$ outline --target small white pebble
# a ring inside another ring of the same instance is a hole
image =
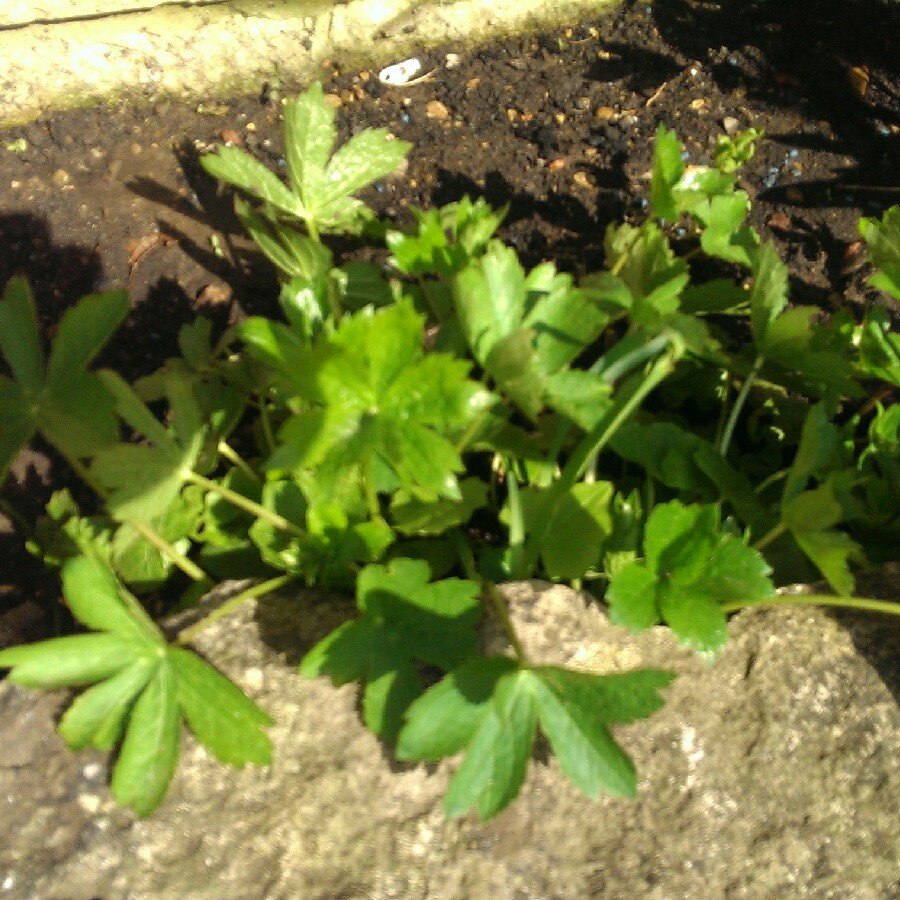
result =
[[[251,689],[261,689],[264,684],[264,675],[262,670],[257,667],[247,669],[244,673],[243,680],[246,686]]]
[[[80,794],[77,799],[80,806],[87,812],[93,814],[97,812],[101,804],[101,800],[97,795],[91,794]]]
[[[85,779],[93,781],[101,779],[103,776],[103,766],[99,763],[88,763],[83,767],[82,772]]]

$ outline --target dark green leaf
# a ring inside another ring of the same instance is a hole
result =
[[[612,795],[631,797],[635,795],[637,780],[633,764],[627,755],[615,741],[607,727],[608,723],[627,722],[648,716],[664,704],[657,691],[670,683],[674,674],[652,670],[641,670],[620,675],[596,676],[554,667],[540,667],[531,672],[531,688],[534,694],[541,728],[548,738],[564,772],[577,787],[590,797],[595,798],[603,791]]]
[[[6,285],[0,305],[0,348],[15,378],[28,394],[38,394],[44,381],[44,361],[40,330],[34,298],[29,284],[23,277],[11,278]]]
[[[474,658],[455,669],[411,704],[407,712],[407,721],[399,735],[396,752],[399,759],[435,762],[461,751],[473,735],[486,706],[491,701],[498,679],[517,669],[516,662],[506,657]]]
[[[460,816],[476,803],[480,818],[485,821],[497,814],[516,797],[524,780],[536,730],[536,709],[527,671],[507,673],[497,681],[491,703],[484,712],[468,745],[466,756],[452,779],[445,798],[445,811],[450,818]]]

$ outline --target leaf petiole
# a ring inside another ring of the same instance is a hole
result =
[[[268,522],[280,530],[290,533],[303,540],[307,540],[308,536],[306,532],[283,516],[230,489],[192,471],[185,471],[184,476],[185,480],[204,488],[208,491],[217,494],[230,503],[258,518]]]
[[[235,610],[249,600],[260,597],[280,588],[296,578],[293,574],[284,574],[252,586],[234,596],[223,603],[206,616],[183,630],[177,635],[176,644],[183,645],[188,644],[207,627]]]
[[[726,458],[738,419],[751,389],[766,358],[761,354],[756,357],[751,369],[743,383],[730,413],[719,444],[719,452],[721,457]]]
[[[776,595],[758,600],[738,601],[721,605],[721,610],[727,614],[731,614],[745,608],[756,607],[812,606],[825,606],[881,613],[900,617],[900,603],[884,600],[821,594],[801,595],[790,595]]]

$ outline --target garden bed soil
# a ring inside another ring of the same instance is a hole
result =
[[[652,4],[630,1],[602,20],[563,24],[553,33],[513,37],[475,49],[451,46],[421,55],[427,78],[403,88],[383,85],[375,72],[346,70],[339,58],[322,63],[321,79],[337,111],[342,138],[366,126],[383,126],[414,145],[404,174],[369,189],[363,198],[380,213],[410,222],[409,208],[441,205],[469,193],[510,208],[501,236],[517,248],[529,266],[547,258],[576,273],[601,267],[603,230],[610,221],[642,219],[646,208],[653,137],[660,123],[677,130],[691,163],[709,163],[717,136],[752,126],[767,133],[740,180],[754,201],[751,223],[775,243],[790,267],[793,302],[819,306],[825,316],[843,307],[856,313],[885,299],[865,284],[869,271],[857,239],[860,215],[877,216],[900,199],[900,72],[896,50],[898,4],[873,0],[784,4],[775,0],[717,5],[674,0]],[[132,377],[147,374],[175,351],[178,328],[200,313],[223,325],[251,312],[275,313],[276,275],[243,235],[228,195],[201,171],[197,156],[225,140],[243,146],[273,167],[282,169],[280,101],[306,87],[284,81],[239,97],[209,97],[200,104],[160,98],[139,104],[47,114],[31,124],[0,132],[0,282],[24,273],[34,285],[47,338],[64,310],[86,292],[127,287],[132,313],[99,362]],[[63,627],[55,578],[23,549],[23,532],[13,519],[0,519],[0,645],[29,640]],[[75,483],[64,467],[39,444],[22,455],[3,493],[26,520],[34,520],[52,490]]]

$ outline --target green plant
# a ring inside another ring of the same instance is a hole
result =
[[[743,606],[788,603],[834,604],[900,615],[899,605],[853,596],[853,565],[895,558],[900,519],[900,407],[881,404],[900,383],[900,345],[886,314],[875,308],[860,325],[843,313],[821,322],[815,311],[788,305],[788,269],[744,222],[750,203],[735,177],[761,135],[752,131],[719,145],[713,167],[685,167],[677,137],[661,127],[657,136],[648,221],[609,227],[603,267],[577,281],[548,262],[526,272],[513,250],[493,237],[504,215],[467,198],[438,210],[419,211],[412,229],[381,225],[353,194],[394,170],[409,148],[380,131],[362,132],[332,155],[335,115],[316,86],[285,107],[287,186],[240,149],[224,148],[202,159],[207,171],[238,189],[237,214],[282,276],[282,321],[253,317],[212,341],[212,325],[202,318],[181,330],[179,356],[131,386],[112,371],[86,369],[126,313],[121,292],[85,298],[64,316],[46,362],[31,289],[14,278],[0,302],[0,343],[10,374],[0,376],[0,472],[5,474],[21,447],[39,430],[96,493],[101,511],[84,516],[66,491],[55,494],[29,539],[32,550],[60,569],[66,601],[88,633],[0,651],[12,680],[35,687],[86,686],[59,723],[71,747],[120,748],[111,786],[116,799],[147,815],[163,796],[177,760],[181,717],[219,759],[236,765],[268,762],[267,715],[186,646],[207,622],[292,581],[355,591],[359,613],[309,650],[299,671],[363,685],[363,720],[406,760],[435,760],[466,751],[447,795],[447,812],[493,816],[517,796],[539,727],[569,778],[586,793],[635,794],[636,772],[609,729],[656,711],[672,673],[650,670],[596,676],[527,659],[496,583],[533,576],[568,581],[607,605],[612,619],[638,631],[661,622],[710,660],[727,640],[726,616]],[[255,585],[167,643],[137,597],[160,590],[190,606],[216,579],[253,576]],[[899,209],[860,225],[880,268],[874,285],[898,294]],[[349,230],[386,236],[389,265],[337,264],[321,235]],[[495,616],[510,644],[509,655],[480,655],[475,630],[482,614]],[[836,594],[780,598],[774,586],[821,573]],[[687,227],[694,245],[680,258],[667,237],[676,222]],[[719,276],[697,280],[691,267],[697,257],[718,265]]]

